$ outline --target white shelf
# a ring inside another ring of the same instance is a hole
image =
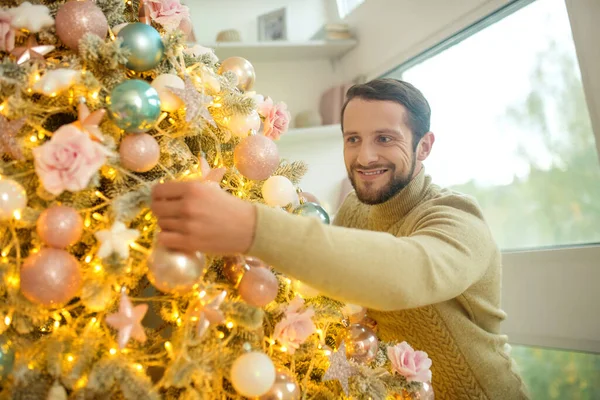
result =
[[[342,141],[342,137],[341,128],[339,124],[329,125],[305,128],[290,129],[288,132],[281,136],[280,140],[275,142],[284,146],[288,144],[311,143],[320,142],[328,140],[337,140]]]
[[[357,44],[357,40],[309,40],[311,41],[297,42],[280,41],[251,43],[239,42],[224,42],[207,45],[209,47],[214,48],[216,54],[220,60],[233,56],[237,56],[245,58],[252,62],[300,61],[305,60],[332,59],[336,59],[342,56],[353,48]]]

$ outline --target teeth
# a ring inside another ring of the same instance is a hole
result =
[[[385,172],[385,170],[378,170],[380,171],[368,172],[363,172],[364,175],[369,176],[381,174]]]

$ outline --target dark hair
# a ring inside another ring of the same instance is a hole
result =
[[[415,150],[420,140],[430,129],[430,124],[431,110],[428,102],[420,91],[411,84],[404,81],[388,78],[379,78],[363,84],[358,84],[353,86],[347,91],[346,100],[341,111],[342,129],[343,131],[343,116],[348,103],[355,98],[378,101],[391,101],[400,104],[406,108],[408,112],[408,119],[407,124],[412,130],[414,142],[413,145]]]

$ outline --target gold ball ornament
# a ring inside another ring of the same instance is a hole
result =
[[[253,65],[247,60],[241,57],[231,57],[222,61],[218,71],[221,75],[228,71],[234,73],[237,78],[236,87],[242,91],[249,91],[253,86],[256,79],[255,71]]]
[[[361,324],[352,324],[341,334],[337,341],[339,347],[343,340],[345,344],[347,358],[361,364],[368,364],[375,360],[378,350],[378,340],[375,332],[371,329]]]
[[[301,390],[294,376],[289,372],[279,367],[276,372],[276,377],[275,382],[268,392],[260,397],[259,400],[301,400]]]
[[[147,277],[153,285],[162,292],[169,293],[184,294],[192,290],[195,285],[199,283],[205,272],[206,261],[205,257],[202,253],[198,252],[194,255],[190,255],[183,253],[169,250],[161,246],[156,246],[151,253],[147,263],[148,267]]]

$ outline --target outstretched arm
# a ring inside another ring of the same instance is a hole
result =
[[[395,310],[412,308],[443,301],[457,296],[479,279],[484,274],[495,251],[487,228],[474,209],[465,204],[463,208],[444,205],[434,205],[418,220],[410,237],[398,237],[385,233],[359,230],[325,225],[315,219],[293,215],[261,205],[253,205],[228,194],[213,186],[192,182],[173,182],[154,188],[152,209],[162,230],[158,238],[160,243],[171,249],[191,252],[198,251],[213,254],[231,254],[244,253],[256,256],[280,271],[300,280],[334,298],[381,310]]]
[[[260,258],[280,271],[300,280],[334,298],[380,310],[395,310],[411,308],[432,304],[454,298],[463,292],[484,274],[494,253],[494,247],[484,222],[474,214],[446,206],[434,206],[420,219],[413,235],[409,237],[396,237],[388,233],[360,230],[324,225],[317,220],[281,213],[263,206],[258,206],[256,231],[254,241],[248,253]]]

